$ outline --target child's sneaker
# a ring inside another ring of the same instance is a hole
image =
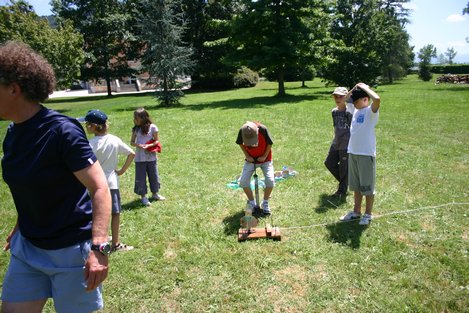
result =
[[[364,214],[362,218],[360,219],[359,224],[360,225],[365,225],[363,226],[369,225],[372,219],[373,218],[371,214]]]
[[[150,206],[150,202],[147,197],[143,197],[141,200],[142,204],[145,206]]]
[[[167,199],[163,196],[159,194],[156,194],[152,196],[151,199],[155,201],[163,201]]]
[[[270,209],[268,201],[264,200],[262,203],[262,209],[264,214],[271,214],[271,209]]]
[[[340,221],[351,221],[349,220],[357,219],[361,217],[361,214],[357,213],[353,212],[355,211],[351,211],[349,212],[345,215],[340,218]]]
[[[111,248],[111,252],[125,251],[129,251],[134,249],[134,247],[132,246],[127,245],[123,243],[117,243],[116,245]]]

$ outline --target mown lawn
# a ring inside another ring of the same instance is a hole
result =
[[[133,191],[134,167],[121,178],[121,193],[124,204],[121,228],[123,242],[137,247],[134,251],[113,254],[110,258],[111,272],[105,284],[105,312],[464,312],[469,309],[469,86],[443,85],[420,81],[413,75],[395,84],[379,86],[376,90],[383,100],[377,130],[377,192],[374,209],[375,218],[370,227],[364,228],[355,223],[339,223],[338,218],[352,207],[353,195],[342,203],[329,196],[336,188],[336,183],[323,165],[333,134],[330,112],[334,105],[330,96],[333,86],[327,87],[318,79],[301,89],[300,83],[287,83],[288,98],[275,98],[277,84],[263,81],[253,88],[218,92],[189,92],[183,100],[183,105],[173,108],[158,108],[150,94],[49,100],[46,105],[71,116],[83,116],[89,109],[98,108],[108,113],[111,124],[110,132],[129,142],[133,123],[133,109],[144,106],[160,129],[163,152],[160,156],[159,167],[163,185],[161,192],[169,200],[142,207]],[[274,139],[274,167],[291,166],[300,174],[277,184],[271,200],[273,215],[272,224],[281,227],[282,241],[261,240],[238,243],[236,234],[245,204],[242,191],[229,189],[226,185],[240,173],[243,162],[242,154],[235,142],[238,129],[247,120],[259,120],[268,126]],[[4,239],[15,222],[16,214],[7,186],[0,180],[0,237]],[[0,280],[9,261],[9,253],[0,253]],[[0,138],[4,137],[7,121],[0,123]],[[45,312],[54,312],[49,302]]]

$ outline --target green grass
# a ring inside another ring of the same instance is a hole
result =
[[[89,109],[98,108],[108,113],[111,124],[110,132],[129,142],[135,107],[146,106],[159,129],[163,148],[159,161],[163,195],[169,200],[143,208],[133,193],[134,168],[130,168],[121,180],[121,193],[124,204],[121,228],[123,242],[137,247],[134,251],[114,254],[110,258],[111,272],[105,283],[105,312],[443,312],[467,312],[469,305],[469,112],[469,86],[435,85],[412,76],[395,84],[379,86],[376,90],[383,100],[377,130],[377,192],[374,209],[376,218],[370,227],[364,228],[355,223],[337,223],[338,218],[352,207],[352,195],[342,204],[328,196],[336,189],[336,182],[323,165],[333,134],[330,112],[334,104],[330,97],[331,89],[318,80],[308,83],[308,88],[300,88],[300,83],[287,83],[288,98],[275,98],[276,83],[262,82],[255,88],[205,93],[188,92],[179,108],[158,108],[150,94],[50,100],[47,106],[72,116],[83,116]],[[236,234],[245,204],[243,191],[227,189],[226,184],[239,174],[243,163],[242,154],[235,141],[238,129],[247,120],[258,120],[267,125],[274,139],[273,154],[275,167],[292,166],[299,172],[298,176],[277,184],[272,197],[273,221],[282,230],[282,241],[261,240],[238,243]],[[15,221],[16,213],[7,185],[0,181],[0,238],[5,238]],[[1,280],[9,259],[9,253],[0,253]],[[4,136],[7,121],[0,123],[0,139]],[[45,311],[53,312],[50,301]]]

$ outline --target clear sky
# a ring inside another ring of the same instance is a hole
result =
[[[408,9],[412,9],[410,17],[411,23],[406,26],[406,28],[411,37],[410,45],[415,46],[414,51],[417,54],[422,47],[428,44],[433,44],[437,49],[437,54],[444,53],[448,48],[453,47],[457,53],[454,62],[464,62],[469,63],[469,44],[466,40],[467,36],[469,40],[469,14],[462,15],[463,8],[466,7],[468,0],[411,0],[407,5]],[[38,15],[50,15],[51,13],[49,4],[50,0],[27,0],[34,8]],[[10,1],[7,0],[0,0],[0,5],[4,5]]]

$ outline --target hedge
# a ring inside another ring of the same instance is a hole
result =
[[[431,71],[432,73],[441,74],[469,74],[469,64],[455,64],[451,65],[432,65],[431,67]]]

